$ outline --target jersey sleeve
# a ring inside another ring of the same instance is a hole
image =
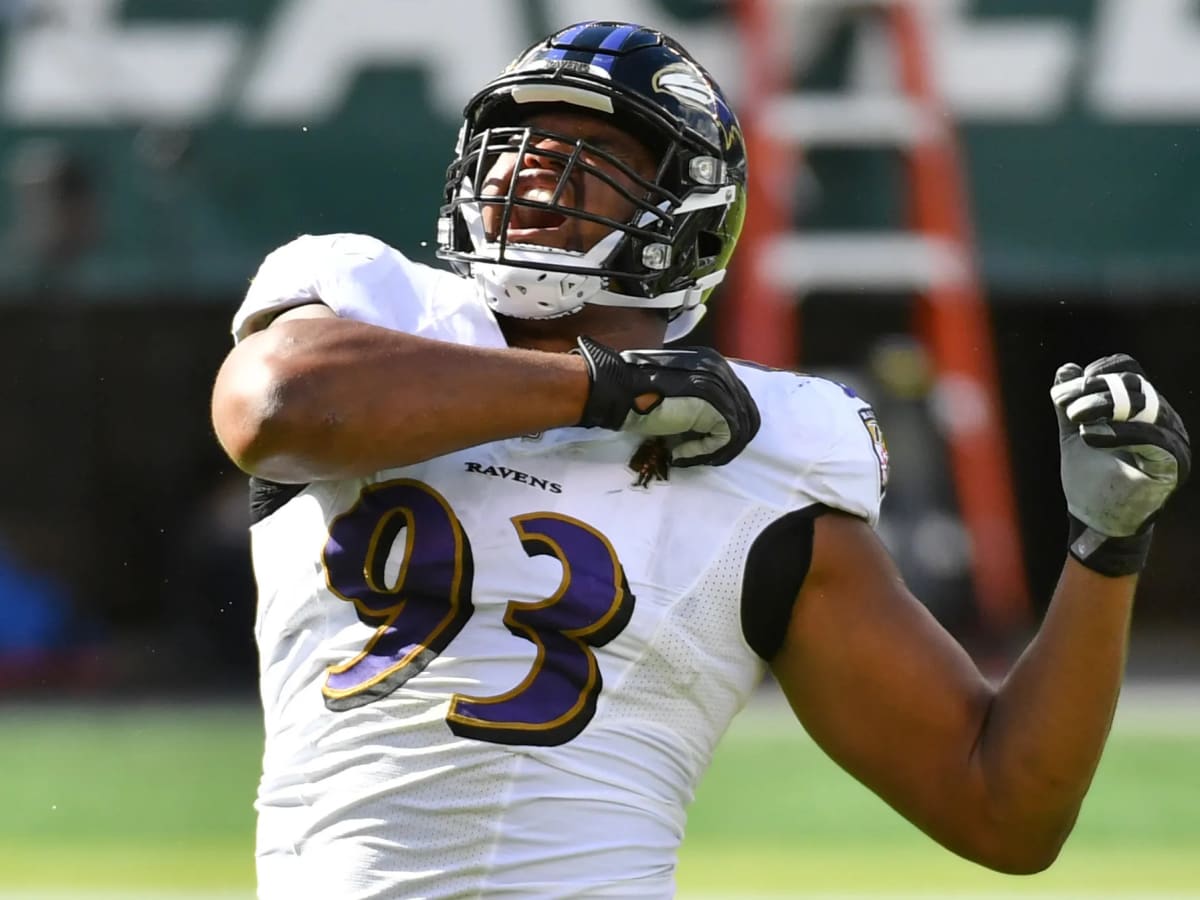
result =
[[[413,331],[422,317],[422,305],[431,290],[425,270],[376,238],[359,234],[302,235],[265,256],[233,321],[232,330],[235,342],[264,327],[278,314],[293,307],[320,302],[340,316],[404,331]]]
[[[795,425],[805,432],[806,440],[798,439],[798,444],[810,448],[797,472],[795,484],[801,505],[820,504],[847,512],[865,519],[873,526],[878,522],[882,498],[886,492],[888,473],[887,448],[879,422],[871,405],[849,389],[833,382],[813,378],[798,388],[794,395],[805,398],[794,420]]]

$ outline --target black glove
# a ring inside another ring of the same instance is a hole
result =
[[[1059,367],[1051,393],[1060,425],[1061,475],[1070,518],[1069,550],[1084,565],[1106,575],[1136,574],[1144,565],[1149,550],[1153,520],[1170,495],[1189,477],[1191,457],[1188,434],[1179,416],[1146,378],[1139,364],[1126,354],[1100,358],[1083,369],[1072,362]]]
[[[754,399],[724,358],[714,350],[701,348],[626,351],[619,353],[586,337],[578,338],[578,351],[587,363],[591,383],[589,396],[579,425],[671,438],[672,463],[677,466],[722,465],[734,459],[756,435],[761,422]],[[659,398],[645,410],[636,409],[635,399],[644,394],[655,394]]]

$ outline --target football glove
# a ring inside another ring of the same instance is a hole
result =
[[[1166,500],[1189,475],[1191,458],[1188,434],[1179,416],[1149,382],[1139,364],[1126,354],[1117,354],[1094,361],[1085,368],[1069,362],[1058,369],[1050,392],[1059,421],[1062,482],[1070,519],[1069,551],[1081,563],[1107,576],[1134,574],[1142,569],[1149,550],[1153,521]]]
[[[579,425],[630,432],[644,436],[666,438],[670,447],[672,465],[681,467],[701,465],[723,465],[735,458],[756,435],[761,422],[755,401],[723,356],[709,348],[616,351],[587,337],[578,338],[578,351],[586,361],[591,384],[589,394]],[[644,409],[638,409],[636,398],[648,394],[656,395],[654,402]]]

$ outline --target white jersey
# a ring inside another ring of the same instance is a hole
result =
[[[762,428],[743,453],[729,465],[672,470],[669,480],[639,489],[628,465],[639,439],[599,429],[570,428],[482,445],[366,478],[312,484],[252,527],[266,743],[258,806],[259,894],[261,898],[664,898],[673,896],[675,861],[693,791],[720,737],[761,678],[764,665],[743,636],[741,591],[747,554],[765,527],[791,511],[822,503],[876,521],[887,461],[867,404],[827,380],[736,364],[762,413]],[[342,316],[445,341],[502,348],[503,336],[471,281],[416,264],[371,237],[302,237],[266,258],[234,323],[240,339],[286,307],[319,300]]]

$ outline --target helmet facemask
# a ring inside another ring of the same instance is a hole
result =
[[[596,295],[616,281],[632,296],[648,296],[668,259],[677,224],[669,211],[679,205],[681,198],[662,184],[676,154],[673,144],[661,155],[656,173],[649,179],[611,152],[583,140],[528,125],[485,128],[466,141],[448,174],[447,190],[457,187],[443,213],[440,243],[453,251],[445,254],[458,265],[466,264],[483,285],[490,306],[505,314],[528,318],[544,318],[576,312],[584,303],[605,301]],[[558,175],[555,185],[536,191],[537,196],[522,195],[521,161],[532,154]],[[588,210],[587,197],[599,188],[613,192],[631,212],[621,220]],[[536,240],[524,241],[510,234],[522,218],[532,232],[565,228],[566,247],[549,246]],[[504,154],[515,155],[514,170],[504,193],[489,193],[487,177]],[[608,232],[590,246],[582,246],[579,226],[573,222],[603,225]],[[618,263],[640,246],[644,271],[636,272]],[[659,305],[650,300],[639,305]]]

